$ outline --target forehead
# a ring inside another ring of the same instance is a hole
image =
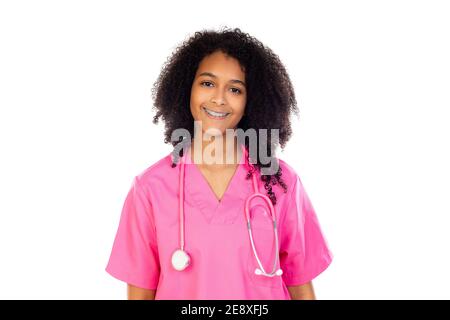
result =
[[[238,79],[245,79],[245,73],[238,60],[219,51],[217,51],[203,58],[199,65],[197,70],[196,75],[198,75],[203,72],[208,72],[212,73],[218,77]]]

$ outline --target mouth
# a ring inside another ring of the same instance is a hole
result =
[[[227,116],[231,114],[232,113],[226,112],[218,112],[208,109],[204,107],[202,107],[203,111],[205,111],[206,115],[210,118],[214,119],[219,120],[225,119]]]

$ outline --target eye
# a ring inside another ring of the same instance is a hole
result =
[[[203,86],[209,87],[213,86],[213,83],[209,81],[204,81],[200,82],[200,85]],[[233,87],[233,88],[229,89],[235,94],[241,94],[242,92],[242,90]]]
[[[208,81],[204,81],[200,83],[203,87],[204,85],[205,84],[211,84],[212,86],[212,83]],[[209,87],[209,85],[206,86]]]
[[[231,91],[236,94],[241,94],[242,92],[240,89],[236,88],[231,88],[231,90],[237,90],[235,91]]]

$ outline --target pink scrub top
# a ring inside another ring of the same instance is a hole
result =
[[[282,276],[267,277],[253,273],[258,265],[253,253],[246,222],[244,208],[246,198],[253,193],[252,179],[245,179],[250,166],[241,160],[220,202],[187,151],[185,170],[185,198],[184,202],[185,248],[191,258],[191,264],[183,271],[176,271],[171,264],[172,253],[180,247],[179,233],[179,165],[171,168],[172,154],[167,155],[135,177],[125,201],[106,271],[112,276],[129,284],[142,288],[156,290],[155,299],[176,300],[216,300],[220,299],[261,300],[291,299],[287,287],[304,284],[312,280],[327,268],[333,258],[321,229],[314,209],[298,175],[286,162],[277,158],[282,170],[282,178],[288,188],[286,194],[278,184],[272,187],[278,201],[274,207],[278,226],[280,267],[283,271]],[[250,213],[253,236],[257,252],[266,272],[271,272],[273,266],[275,238],[268,207],[261,198],[252,199]],[[260,193],[267,194],[262,180],[258,179]]]

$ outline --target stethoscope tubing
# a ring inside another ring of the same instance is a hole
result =
[[[268,277],[279,276],[283,273],[281,269],[276,270],[277,264],[279,262],[278,243],[278,236],[275,212],[273,205],[269,197],[259,192],[255,171],[252,174],[253,194],[246,199],[245,206],[245,220],[246,218],[248,232],[252,248],[255,258],[260,268],[255,270],[255,274],[267,276]],[[249,211],[249,207],[252,200],[257,197],[262,198],[267,204],[269,208],[271,220],[272,220],[275,239],[275,257],[273,267],[271,273],[266,272],[258,256],[252,233],[251,222]],[[181,253],[186,264],[174,269],[181,271],[189,264],[190,260],[189,255],[185,252],[184,215],[184,185],[185,161],[186,153],[180,159],[179,190],[179,237],[180,249],[174,251],[179,254]],[[247,151],[244,145],[242,145],[245,160],[247,157]],[[172,263],[174,263],[174,255],[172,258]]]

